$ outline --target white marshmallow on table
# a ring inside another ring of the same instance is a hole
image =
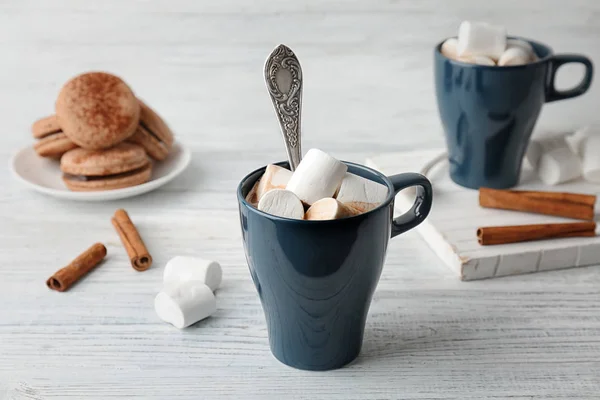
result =
[[[534,170],[537,169],[542,153],[542,148],[538,141],[534,140],[530,140],[524,156],[523,163],[524,167]]]
[[[163,281],[165,285],[171,285],[183,283],[190,281],[199,281],[205,284],[214,292],[220,286],[222,279],[222,270],[220,264],[215,261],[205,260],[197,257],[181,256],[176,256],[167,262],[163,274]]]
[[[294,172],[287,185],[286,189],[295,193],[301,201],[309,205],[323,198],[332,197],[338,189],[347,170],[347,166],[335,158],[320,150],[316,149],[310,149],[306,154]]]
[[[531,54],[522,48],[517,46],[507,48],[501,56],[498,61],[498,66],[510,66],[528,64],[531,60]]]
[[[315,202],[307,211],[305,215],[305,220],[329,220],[342,218],[355,215],[359,212],[350,208],[333,198],[324,198]]]
[[[528,145],[524,158],[524,166],[528,167],[535,170],[538,166],[541,156],[545,153],[557,148],[563,147],[567,145],[566,138],[561,135],[556,136],[542,137],[541,138],[531,139]]]
[[[482,22],[463,21],[459,28],[457,52],[459,57],[470,55],[486,56],[497,61],[506,49],[507,40],[506,35],[506,29],[502,26],[493,25]]]
[[[585,140],[585,144],[581,150],[583,175],[584,179],[593,183],[600,183],[600,135],[591,135]]]
[[[600,135],[600,125],[591,124],[583,127],[574,132],[573,134],[566,137],[567,142],[572,151],[580,156],[582,156],[584,146],[588,138],[596,135]]]
[[[208,317],[216,311],[216,301],[212,289],[200,281],[186,281],[188,282],[168,285],[156,296],[154,303],[156,314],[164,321],[170,323],[176,327],[182,329]]]
[[[388,187],[374,181],[350,173],[346,173],[338,191],[335,197],[338,201],[349,207],[361,212],[365,212],[375,208],[385,200],[388,194]]]
[[[579,158],[569,147],[564,137],[560,137],[547,140],[540,141],[543,153],[540,158],[538,166],[538,175],[545,184],[554,185],[580,177],[582,172],[581,162]]]
[[[258,209],[267,213],[277,216],[295,219],[303,219],[304,215],[304,208],[301,201],[296,194],[291,191],[284,189],[274,189],[265,193],[260,200],[258,204]]]
[[[496,64],[493,59],[490,58],[485,56],[475,55],[465,55],[467,56],[458,57],[457,60],[460,61],[468,63],[482,65],[495,66]]]
[[[566,139],[568,145],[573,152],[580,156],[582,155],[583,146],[588,138],[589,134],[587,127],[579,130],[568,136]]]
[[[458,41],[456,38],[450,38],[443,42],[443,43],[440,50],[443,55],[451,59],[457,59],[458,57],[457,51]]]

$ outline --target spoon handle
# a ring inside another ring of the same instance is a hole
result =
[[[300,162],[301,158],[301,123],[302,87],[302,72],[300,64],[292,50],[281,43],[269,56],[265,64],[265,81],[279,121],[291,170],[294,171]]]

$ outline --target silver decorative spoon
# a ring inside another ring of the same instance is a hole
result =
[[[295,170],[301,160],[301,123],[302,87],[302,72],[300,64],[292,50],[285,45],[281,44],[271,53],[266,62],[264,71],[266,84],[281,127],[291,171]]]

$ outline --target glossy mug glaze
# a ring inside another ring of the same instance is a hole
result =
[[[544,103],[575,97],[585,93],[591,84],[594,69],[591,60],[585,56],[572,54],[554,55],[550,47],[528,39],[516,38],[530,42],[540,60],[529,64],[503,67],[475,65],[453,60],[443,55],[440,50],[442,42],[434,48],[434,68],[437,103],[447,143],[450,174],[453,181],[463,186],[476,189],[482,186],[494,188],[510,188],[518,183],[522,160],[535,124]],[[557,69],[565,63],[579,63],[584,65],[585,73],[581,82],[572,89],[560,91],[555,88],[555,77]]]
[[[389,239],[417,226],[428,216],[432,203],[431,183],[422,175],[411,173],[400,174],[388,178],[373,169],[347,162],[349,172],[386,185],[389,191],[386,200],[374,210],[348,218],[325,221],[294,220],[271,215],[256,209],[244,199],[264,171],[265,167],[252,172],[242,180],[237,191],[244,248],[251,276],[258,292],[266,318],[270,347],[274,356],[283,363],[296,368],[310,370],[326,370],[339,368],[355,359],[360,352],[367,313],[382,270]],[[416,185],[416,198],[412,210],[393,220],[394,195],[402,189]],[[278,163],[283,166],[287,168],[287,163]]]

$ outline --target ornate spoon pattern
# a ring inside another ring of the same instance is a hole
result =
[[[265,64],[265,81],[279,121],[283,136],[290,165],[290,169],[294,171],[302,158],[301,151],[301,123],[302,87],[302,72],[300,64],[292,50],[281,43],[269,56]]]

